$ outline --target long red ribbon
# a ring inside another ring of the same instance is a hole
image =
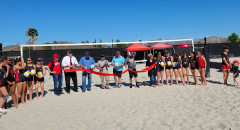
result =
[[[139,71],[134,71],[131,69],[127,69],[120,74],[116,74],[104,73],[97,72],[90,69],[81,68],[73,69],[65,69],[66,74],[68,72],[70,72],[83,71],[87,71],[87,72],[102,76],[114,76],[121,75],[127,72],[127,71],[131,71],[135,73],[139,73],[148,71],[152,69],[156,66],[156,63],[154,63],[154,64],[147,68],[143,69]]]

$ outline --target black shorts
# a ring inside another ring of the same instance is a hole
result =
[[[34,77],[32,76],[28,77],[25,77],[25,80],[28,81],[34,81]]]
[[[171,66],[167,66],[166,65],[165,69],[169,70],[174,68]]]
[[[239,73],[238,73],[233,77],[235,78],[239,77]]]
[[[157,67],[157,72],[159,72],[164,71],[164,67]]]
[[[190,66],[186,65],[182,65],[183,68],[188,68]]]
[[[19,76],[19,81],[16,81],[16,83],[25,82],[26,81],[24,76],[22,75]]]
[[[34,77],[34,81],[44,82],[44,78],[45,77],[41,78]]]
[[[9,77],[5,79],[10,82],[14,82],[15,80],[15,78],[13,77]]]
[[[175,66],[177,67],[173,67],[173,69],[180,69],[181,68],[180,65]]]
[[[119,71],[113,70],[113,74],[121,74],[122,72],[123,71]],[[121,77],[121,75],[118,75],[116,76]]]
[[[133,71],[129,71],[129,77],[132,78],[134,77],[132,76],[137,77],[138,76],[137,73],[131,72]],[[135,69],[131,69],[134,71],[136,71],[136,68],[133,68]]]
[[[192,70],[198,69],[195,67],[191,67],[191,71]]]

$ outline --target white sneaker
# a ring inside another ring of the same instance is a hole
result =
[[[0,112],[5,114],[5,112],[6,114],[8,110],[3,110],[5,109],[0,108]]]

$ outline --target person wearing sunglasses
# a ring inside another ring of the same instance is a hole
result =
[[[44,66],[43,65],[43,60],[42,58],[38,58],[37,60],[36,69],[35,68],[36,74],[34,78],[35,90],[37,98],[38,99],[39,99],[38,88],[40,83],[41,89],[41,96],[43,99],[44,95],[44,76],[46,75],[46,71]]]
[[[201,53],[200,51],[197,51],[197,56],[198,56],[197,60],[198,64],[198,69],[200,73],[201,77],[201,84],[202,86],[204,82],[205,87],[207,85],[206,78],[205,76],[207,63],[205,58]]]
[[[59,55],[57,54],[53,54],[53,61],[52,61],[48,64],[46,68],[50,73],[50,75],[52,75],[54,83],[54,91],[55,95],[60,96],[58,95],[63,94],[62,91],[62,80],[63,80],[61,64],[59,61]]]
[[[27,76],[29,77],[25,77],[26,82],[26,86],[25,91],[24,93],[26,102],[28,102],[27,97],[27,91],[29,88],[29,97],[30,101],[32,101],[33,87],[33,76]],[[27,62],[25,67],[25,71],[35,70],[36,68],[36,67],[33,63],[33,62],[32,58],[28,57],[30,58],[27,58]]]

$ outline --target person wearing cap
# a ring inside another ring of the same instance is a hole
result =
[[[78,63],[77,59],[74,57],[71,50],[67,51],[67,56],[64,57],[62,61],[62,67],[65,69],[73,69]],[[73,91],[78,92],[77,83],[77,76],[76,72],[64,72],[65,76],[66,88],[66,92],[69,93],[70,93],[70,79],[72,78],[74,86],[74,87]]]
[[[94,69],[95,63],[94,59],[91,57],[89,52],[86,52],[85,55],[86,56],[84,56],[80,59],[79,63],[82,68],[89,69]],[[85,92],[87,87],[88,92],[89,91],[91,91],[91,85],[92,77],[92,73],[90,73],[86,71],[82,71],[82,92]],[[86,87],[86,77],[88,77],[88,84]]]
[[[150,78],[150,86],[155,87],[156,87],[157,83],[156,77],[157,73],[156,67],[154,67],[154,68],[148,71],[148,75]],[[148,54],[148,59],[146,63],[146,67],[150,67],[152,65],[156,62],[153,58],[153,56],[150,52],[150,54]]]
[[[117,55],[113,57],[112,62],[112,66],[114,66],[113,69],[113,74],[117,74],[117,76],[114,76],[114,78],[116,85],[113,87],[117,87],[120,88],[121,84],[121,73],[122,73],[125,60],[124,57],[121,56],[120,51],[117,51],[116,54]]]
[[[238,70],[239,62],[236,60],[234,60],[233,65],[233,71],[234,85],[236,84],[239,88],[240,87],[239,82],[238,83],[237,79],[239,76],[239,68]]]
[[[34,78],[35,89],[37,100],[39,97],[38,92],[38,88],[40,84],[41,90],[41,96],[43,99],[44,95],[44,76],[46,75],[46,71],[44,66],[43,65],[43,60],[42,58],[38,58],[37,61],[37,63],[35,69],[36,74]]]
[[[125,67],[130,69],[134,71],[136,71],[136,63],[134,59],[136,54],[136,52],[130,52],[129,56],[125,59],[125,64],[124,62]],[[135,73],[131,71],[129,71],[129,78],[130,84],[130,88],[132,88],[132,78],[134,77],[136,83],[136,87],[140,88],[139,87],[139,85],[137,77],[138,77],[137,73]]]
[[[52,74],[54,85],[54,92],[57,96],[58,95],[62,94],[62,82],[63,78],[62,74],[61,63],[59,61],[59,55],[57,54],[53,54],[53,61],[49,62],[49,63],[46,68],[50,73],[51,76]]]
[[[97,69],[99,69],[100,73],[108,73],[108,66],[109,68],[108,60],[105,60],[105,57],[102,53],[101,58],[97,63],[97,65],[96,63]],[[100,76],[102,86],[100,87],[103,89],[109,89],[109,76]],[[104,83],[104,82],[104,78],[106,81],[106,87]]]
[[[221,56],[222,58],[222,66],[223,76],[224,84],[227,84],[228,77],[230,72],[231,66],[229,58],[229,53],[228,55],[229,49],[226,45],[224,48],[224,51]]]

